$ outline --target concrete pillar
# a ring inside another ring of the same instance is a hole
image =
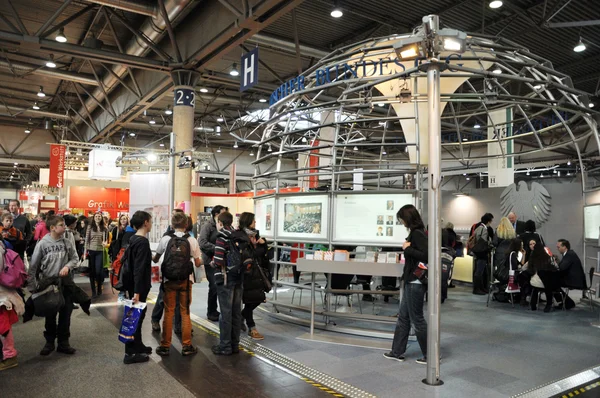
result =
[[[175,144],[176,153],[180,153],[184,151],[188,151],[193,148],[195,92],[193,87],[180,85],[174,87],[173,122],[173,131],[176,137]],[[181,208],[188,212],[191,200],[191,181],[193,169],[189,168],[183,169],[175,168],[174,200],[176,208]]]

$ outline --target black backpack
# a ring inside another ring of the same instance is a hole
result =
[[[188,279],[193,272],[193,266],[191,260],[191,248],[188,239],[190,235],[187,233],[181,237],[176,236],[174,233],[170,233],[171,238],[168,243],[166,248],[162,265],[162,273],[163,277],[171,281],[182,281]]]
[[[249,253],[248,240],[247,236],[245,232],[236,230],[231,233],[229,240],[229,249],[226,255],[226,265],[228,273],[237,273],[241,272],[244,260],[248,258],[252,258],[251,253]]]

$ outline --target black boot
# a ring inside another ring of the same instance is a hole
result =
[[[537,305],[539,300],[539,296],[540,292],[535,288],[534,288],[531,295],[530,302],[530,307],[532,311],[537,311]]]
[[[98,298],[97,297],[96,283],[95,281],[91,281],[91,283],[92,299]]]
[[[98,296],[102,295],[103,283],[99,282],[98,283],[98,287],[97,292],[98,290]]]
[[[482,276],[480,275],[474,275],[473,280],[473,294],[478,295],[486,295],[485,291],[482,288]]]

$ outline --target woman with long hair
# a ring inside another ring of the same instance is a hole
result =
[[[109,254],[111,258],[111,262],[115,260],[120,250],[123,245],[123,237],[130,222],[128,215],[122,214],[118,219],[117,226],[112,230],[112,234],[111,239],[109,250]]]
[[[89,262],[89,275],[93,299],[102,294],[102,289],[104,281],[104,269],[103,265],[104,247],[108,246],[109,233],[101,212],[96,212],[93,217],[90,225],[87,230],[85,241],[85,247],[87,251],[87,255]]]
[[[526,265],[526,272],[531,275],[531,279],[530,283],[533,288],[530,304],[532,310],[536,311],[540,292],[544,290],[546,297],[546,306],[543,312],[548,312],[552,311],[552,302],[553,292],[560,287],[560,282],[559,275],[555,266],[553,265],[551,256],[547,252],[544,246],[532,239],[530,242],[531,246],[531,251],[528,262]]]
[[[494,269],[493,276],[502,284],[506,284],[508,281],[508,271],[511,266],[507,262],[510,253],[509,248],[513,243],[513,241],[516,237],[516,233],[512,225],[507,217],[502,217],[496,231],[493,242],[495,248],[494,259]]]
[[[403,245],[405,264],[403,276],[404,286],[403,295],[394,335],[391,352],[383,354],[385,358],[404,362],[411,324],[414,326],[415,332],[423,357],[416,360],[418,364],[427,364],[427,324],[423,315],[424,297],[427,289],[415,275],[420,263],[427,264],[428,260],[428,238],[425,232],[424,224],[418,211],[413,205],[404,205],[397,213],[397,218],[410,232]]]
[[[255,228],[256,223],[254,213],[245,212],[241,214],[239,221],[239,230],[247,233],[250,240],[254,246],[254,260],[244,271],[243,297],[244,307],[241,313],[247,326],[249,337],[255,340],[263,340],[264,336],[257,331],[255,322],[253,318],[253,312],[261,303],[265,302],[266,298],[264,289],[263,274],[270,280],[270,262],[268,256],[269,249],[266,240],[260,237],[258,232]],[[242,322],[242,330],[246,330]]]

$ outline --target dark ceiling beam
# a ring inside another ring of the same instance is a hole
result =
[[[46,20],[46,21],[38,30],[34,35],[35,36],[39,36],[58,18],[67,7],[71,4],[72,0],[65,0],[62,5],[58,8],[52,16]]]
[[[90,48],[67,43],[60,43],[54,40],[45,39],[33,36],[21,35],[10,32],[0,31],[0,41],[6,42],[15,45],[34,49],[40,51],[45,51],[49,53],[69,55],[79,58],[104,62],[112,64],[123,65],[155,71],[162,71],[167,72],[169,67],[168,63],[153,59],[134,56],[117,52]]]
[[[587,21],[577,21],[567,22],[553,23],[549,23],[548,22],[547,27],[552,28],[569,28],[576,27],[593,26],[600,25],[600,20],[589,20]]]
[[[520,15],[521,11],[517,12],[513,12],[509,15],[505,16],[488,19],[484,23],[486,30],[489,28],[507,21],[511,22],[515,15]],[[544,4],[544,0],[536,0],[531,6],[527,8],[522,10],[526,12],[530,12],[540,5]],[[477,23],[477,25],[472,25],[465,29],[468,32],[481,32],[481,24]]]
[[[40,35],[40,37],[46,38],[53,33],[56,32],[65,26],[77,19],[91,10],[95,9],[96,7],[95,5],[91,4],[75,13],[58,24],[54,26]]]

